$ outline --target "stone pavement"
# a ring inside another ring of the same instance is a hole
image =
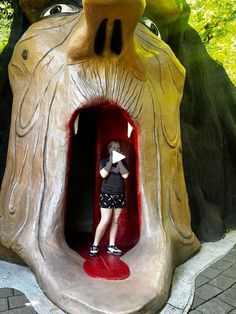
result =
[[[217,314],[236,313],[236,246],[234,246],[233,249],[219,260],[213,264],[196,277],[195,286],[195,291],[193,303],[191,307],[189,314],[198,314],[202,313],[213,314]]]
[[[1,289],[0,290],[0,313],[3,314],[37,314],[37,313],[34,309],[31,304],[23,293],[15,289],[7,288],[3,288]]]
[[[236,314],[236,244],[232,249],[215,262],[210,265],[196,277],[195,284],[194,299],[189,298],[190,302],[192,305],[188,307],[179,308],[178,306],[173,306],[174,302],[171,303],[171,295],[166,307],[160,313],[167,314],[182,314],[186,313],[193,314],[198,314],[202,313],[211,314],[223,314],[227,313]],[[24,294],[13,288],[2,288],[0,291],[0,314],[33,314],[37,313],[33,308]],[[49,310],[42,310],[38,308],[38,313],[49,314],[53,312],[58,314],[56,307]],[[188,294],[186,290],[183,290],[182,295]],[[186,266],[181,265],[180,268],[186,269]],[[235,235],[233,233],[233,239],[235,239]],[[193,265],[197,265],[193,260]],[[198,256],[196,255],[192,260]]]

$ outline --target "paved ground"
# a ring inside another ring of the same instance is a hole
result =
[[[3,288],[1,289],[0,290],[0,313],[3,314],[35,314],[37,313],[34,309],[31,304],[23,293],[15,289],[7,288]]]
[[[231,240],[230,249],[225,254],[223,248],[226,244],[226,240],[222,240],[214,244],[206,244],[202,249],[199,254],[183,265],[179,266],[175,274],[173,282],[173,286],[170,297],[167,304],[161,313],[164,314],[198,314],[202,313],[209,314],[225,314],[227,313],[236,314],[236,244],[235,231],[229,237],[228,241]],[[50,303],[46,310],[46,303],[51,301],[43,301],[42,305],[37,301],[33,301],[34,291],[36,296],[36,285],[34,281],[31,287],[32,294],[26,289],[27,295],[31,295],[31,304],[22,292],[12,288],[0,288],[0,314],[30,314],[41,313],[45,314],[58,313],[64,313]],[[206,255],[206,251],[210,255],[212,246],[223,252],[220,259],[214,258],[214,263],[206,264],[206,259],[210,260],[214,257]],[[205,264],[209,266],[193,277],[193,274],[199,269],[198,261],[202,259],[199,264],[203,263],[205,257]],[[9,270],[12,266],[7,267],[9,263],[5,264],[6,270],[4,274],[9,274],[9,278],[13,276]],[[193,294],[188,295],[189,280],[193,286]],[[31,276],[26,267],[22,268],[22,272],[26,271],[26,276]],[[32,277],[27,277],[28,281],[32,281]],[[190,272],[192,276],[185,276]],[[36,312],[33,308],[35,302]],[[184,300],[187,294],[187,302]],[[195,277],[195,288],[194,285],[194,279]]]
[[[193,303],[191,307],[189,314],[200,314],[198,313],[217,314],[236,313],[236,246],[234,246],[233,249],[218,261],[214,263],[200,274],[197,277],[195,283],[195,291]]]

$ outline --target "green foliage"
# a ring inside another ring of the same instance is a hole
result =
[[[200,35],[211,57],[221,63],[224,67],[232,81],[236,84],[236,65],[235,61],[236,47],[236,2],[231,0],[187,0],[191,7],[191,11],[190,22],[191,26],[195,28]]]
[[[10,29],[12,21],[13,14],[13,10],[11,5],[11,1],[7,1],[3,0],[4,1],[0,1],[0,52],[1,52],[7,43],[10,35]]]

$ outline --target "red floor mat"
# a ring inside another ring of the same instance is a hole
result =
[[[83,266],[85,271],[90,277],[98,279],[115,280],[123,280],[129,277],[130,273],[130,271],[128,265],[123,262],[120,258],[120,257],[109,254],[105,252],[101,252],[98,256],[94,257],[87,255],[86,260]]]
[[[110,280],[123,280],[129,277],[130,273],[130,270],[127,264],[122,261],[120,257],[110,254],[106,252],[107,248],[105,245],[101,245],[100,249],[100,253],[95,257],[91,257],[89,254],[89,247],[92,242],[92,238],[91,234],[84,234],[82,235],[78,235],[77,239],[79,238],[83,240],[79,243],[75,243],[72,245],[73,249],[79,253],[85,260],[83,267],[87,275],[93,278],[99,279]],[[123,253],[127,252],[131,248],[125,247],[119,247],[122,249]]]

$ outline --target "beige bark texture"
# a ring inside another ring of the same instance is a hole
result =
[[[22,6],[30,20],[34,22],[16,45],[9,67],[10,81],[14,97],[7,164],[0,196],[0,240],[3,245],[14,250],[33,269],[43,290],[51,300],[68,313],[156,313],[165,303],[168,297],[174,269],[198,250],[200,245],[191,229],[191,220],[183,172],[179,112],[185,77],[185,70],[168,46],[139,22],[146,5],[145,0],[98,0],[83,0],[84,9],[73,14],[57,15],[34,21],[35,12],[45,1],[22,1]],[[119,106],[128,112],[139,132],[139,166],[138,173],[140,185],[141,213],[140,239],[137,245],[121,257],[129,266],[131,273],[130,277],[123,281],[101,281],[90,278],[83,271],[83,258],[69,248],[64,237],[64,218],[69,137],[69,123],[75,111],[88,105],[99,106],[106,101]],[[119,56],[111,52],[109,43],[114,19],[121,19],[123,28],[122,50]],[[103,53],[98,56],[94,51],[94,41],[96,30],[104,18],[108,19],[105,45]]]

